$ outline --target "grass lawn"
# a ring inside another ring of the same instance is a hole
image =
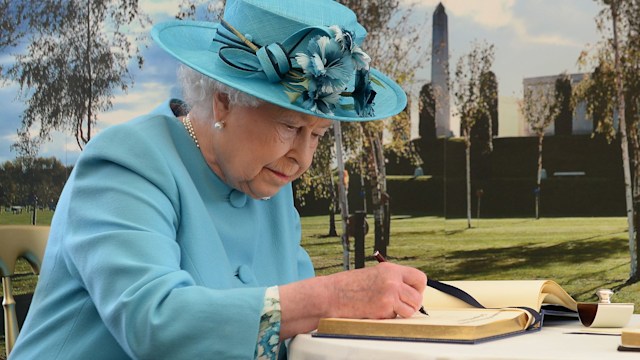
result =
[[[557,282],[578,301],[596,301],[595,290],[602,288],[610,288],[614,290],[613,302],[635,302],[635,313],[640,313],[640,283],[626,284],[629,273],[629,253],[626,218],[544,218],[539,220],[529,219],[484,219],[472,223],[472,229],[466,229],[466,219],[445,220],[441,218],[417,216],[393,216],[391,227],[391,238],[387,253],[390,261],[419,268],[436,280],[483,279],[551,279]],[[319,274],[329,274],[342,270],[342,248],[338,237],[329,238],[322,236],[328,233],[328,216],[302,218],[303,245],[309,253]],[[365,239],[366,266],[373,266],[376,262],[370,255],[373,251],[373,230]],[[353,265],[353,250],[350,258]],[[339,221],[337,225],[340,232],[341,226]]]

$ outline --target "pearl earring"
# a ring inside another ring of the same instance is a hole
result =
[[[219,131],[223,130],[225,126],[225,122],[223,121],[219,121],[214,123],[214,128]]]

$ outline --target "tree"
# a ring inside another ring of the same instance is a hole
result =
[[[419,123],[419,135],[424,143],[433,143],[436,139],[435,109],[435,100],[432,85],[428,83],[421,88],[419,99],[420,103],[419,106],[420,110]]]
[[[480,218],[480,210],[481,200],[484,194],[484,188],[486,180],[490,177],[491,162],[490,158],[493,151],[493,139],[498,133],[498,86],[495,74],[491,71],[481,74],[480,85],[480,98],[482,103],[486,104],[486,110],[477,114],[477,118],[470,130],[471,144],[470,155],[471,153],[471,182],[474,184],[477,201],[477,218]]]
[[[490,71],[494,58],[494,46],[486,43],[475,43],[471,52],[460,57],[457,63],[451,88],[454,96],[454,100],[461,123],[461,133],[464,138],[465,146],[466,172],[467,226],[471,229],[471,130],[478,119],[482,116],[490,117],[489,108],[490,100],[497,95],[483,96],[482,87],[483,79]]]
[[[372,59],[371,66],[381,71],[402,85],[409,87],[413,80],[416,69],[420,68],[429,58],[426,49],[420,45],[419,39],[424,33],[421,28],[407,21],[412,12],[413,7],[401,7],[398,0],[387,1],[377,0],[339,0],[356,13],[359,21],[369,31],[362,48]],[[404,112],[386,121],[341,123],[341,128],[345,161],[351,164],[351,168],[359,169],[367,184],[372,201],[371,208],[374,214],[376,246],[388,243],[388,221],[389,197],[386,191],[386,176],[384,166],[383,132],[390,134],[390,143],[387,148],[403,156],[415,157],[407,131],[410,127],[410,120],[408,113]],[[313,167],[323,166],[315,157]],[[319,173],[312,170],[303,175],[303,179],[313,173]],[[386,249],[378,249],[386,255]],[[343,218],[343,223],[348,220]]]
[[[605,134],[608,139],[619,138],[621,149],[623,167],[630,256],[630,282],[640,280],[640,270],[638,264],[640,256],[640,249],[637,230],[639,226],[640,200],[640,116],[638,109],[640,97],[640,20],[637,15],[640,11],[640,0],[596,0],[604,6],[596,21],[598,29],[603,35],[603,41],[597,45],[595,54],[591,54],[592,62],[597,64],[592,76],[579,89],[578,94],[587,101],[587,112],[597,124],[596,131]],[[588,62],[590,54],[583,52],[580,59],[583,64]]]
[[[51,5],[51,0],[44,0],[36,2],[30,1],[0,0],[0,14],[4,15],[0,18],[0,51],[6,51],[10,48],[14,48],[19,45],[20,41],[27,33],[37,31],[41,29],[49,28],[50,24],[51,13],[55,14],[57,9]],[[0,64],[0,73],[3,69],[2,64]],[[46,9],[46,11],[41,10]]]
[[[615,85],[614,74],[611,63],[602,58],[591,74],[579,83],[574,90],[574,103],[580,101],[584,101],[586,106],[586,115],[592,120],[593,128],[593,136],[603,136],[610,141],[616,137],[616,127],[614,124],[614,104],[612,99],[615,99],[616,90]]]
[[[335,143],[333,129],[329,129],[318,144],[314,158],[313,165],[296,183],[296,196],[301,206],[305,206],[305,197],[309,194],[316,199],[329,199],[329,228],[327,236],[338,236],[335,224],[335,215],[339,206],[337,200],[337,185],[336,176],[332,169],[335,149],[334,145]]]
[[[520,110],[523,116],[530,128],[536,135],[538,139],[538,151],[537,172],[535,194],[535,218],[539,219],[540,198],[541,192],[542,165],[543,157],[542,159],[543,141],[546,130],[553,120],[558,116],[559,108],[556,103],[554,87],[546,83],[539,83],[531,86],[525,89],[523,98],[520,104]]]
[[[19,3],[14,5],[12,0],[0,0],[0,13],[4,15],[0,19],[0,50],[3,50],[8,47],[13,47],[17,45],[19,39],[24,35],[25,29],[19,27],[19,20],[24,16],[26,4]],[[0,65],[0,71],[2,70],[1,63]]]
[[[426,21],[419,26],[408,20],[415,9],[414,5],[400,6],[400,0],[339,0],[357,14],[359,22],[369,31],[363,48],[372,58],[372,66],[380,70],[399,83],[407,88],[412,84],[416,70],[422,67],[429,59],[427,49],[421,45],[421,38],[425,32],[422,27],[426,26]],[[388,150],[396,153],[401,157],[408,157],[414,161],[420,161],[411,145],[407,130],[410,129],[410,118],[407,112],[403,112],[385,122],[373,122],[353,124],[344,124],[348,127],[353,125],[363,127],[361,132],[346,132],[358,136],[365,136],[360,141],[353,139],[352,143],[362,144],[360,151],[351,153],[359,154],[359,158],[367,164],[367,172],[363,174],[368,180],[374,218],[375,244],[377,250],[386,256],[386,244],[388,244],[390,198],[386,190],[386,177],[383,141],[383,131],[391,134]]]
[[[0,165],[0,183],[2,186],[2,197],[0,197],[0,205],[24,205],[31,204],[34,196],[38,198],[38,203],[52,206],[57,202],[63,187],[71,170],[63,165],[60,161],[54,158],[33,158],[19,157],[12,161],[8,161]]]
[[[227,0],[219,0],[215,1],[205,0],[182,0],[179,6],[179,10],[176,16],[177,19],[195,19],[203,21],[212,21],[217,22],[222,15]]]
[[[571,104],[572,103],[571,99],[572,89],[571,80],[567,74],[562,74],[556,79],[555,86],[555,91],[556,101],[558,108],[558,114],[554,121],[555,135],[571,135],[573,131],[572,127],[573,111]]]
[[[624,87],[623,71],[620,56],[620,46],[618,36],[618,27],[620,12],[620,0],[610,0],[604,2],[609,6],[611,13],[613,36],[612,45],[614,53],[614,67],[616,91],[617,108],[618,112],[623,157],[626,201],[627,205],[629,241],[631,257],[631,264],[630,279],[638,280],[640,276],[638,269],[637,239],[636,239],[634,219],[634,208],[635,210],[633,192],[631,186],[631,177],[629,159],[629,153],[626,127]]]
[[[141,38],[132,38],[132,28],[136,25],[144,27],[149,21],[140,9],[138,0],[49,0],[42,3],[41,13],[47,13],[50,26],[43,26],[25,35],[26,52],[15,56],[15,63],[6,70],[6,77],[20,85],[20,97],[26,102],[26,108],[22,116],[22,125],[19,131],[21,139],[32,139],[30,146],[36,146],[50,139],[50,135],[53,130],[70,131],[75,137],[78,145],[81,149],[91,138],[98,114],[111,108],[113,95],[118,90],[126,92],[134,82],[129,69],[130,61],[134,58],[139,68],[144,63],[136,42]],[[18,24],[18,29],[34,20],[28,13],[23,19],[25,23]],[[26,0],[15,0],[16,7],[31,3],[39,3]],[[29,131],[34,128],[39,128],[38,134],[33,138]],[[24,149],[24,145],[17,145],[16,149]]]

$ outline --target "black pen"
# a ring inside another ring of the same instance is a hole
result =
[[[379,263],[386,262],[388,262],[380,252],[376,250],[373,255]],[[424,306],[421,306],[419,310],[422,314],[429,316],[429,315],[424,308]]]

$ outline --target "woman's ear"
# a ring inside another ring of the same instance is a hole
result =
[[[225,117],[226,117],[230,110],[230,102],[228,94],[221,92],[216,92],[213,96],[213,111],[216,121],[223,121]]]

